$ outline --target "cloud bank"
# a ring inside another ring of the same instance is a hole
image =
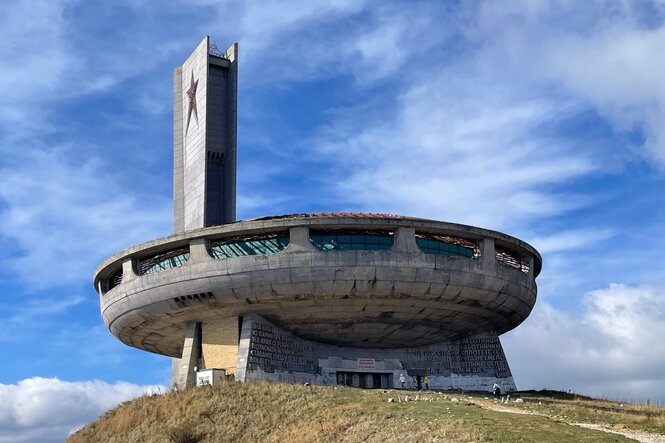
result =
[[[644,401],[648,399],[665,405],[665,374],[662,369],[665,344],[662,339],[665,316],[665,289],[646,286],[635,287],[619,284],[613,284],[606,288],[590,291],[584,295],[584,309],[582,313],[568,312],[555,308],[546,301],[539,301],[531,316],[519,327],[501,338],[520,389],[535,388],[571,389],[580,393],[620,400]]]
[[[155,385],[143,386],[122,382],[111,384],[99,381],[67,382],[54,378],[33,377],[10,385],[0,384],[0,442],[15,443],[61,443],[73,432],[120,403],[138,396],[155,392],[164,392],[164,387]]]

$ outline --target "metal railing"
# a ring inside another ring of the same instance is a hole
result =
[[[251,236],[233,237],[211,241],[210,243],[209,252],[212,257],[216,259],[223,259],[253,255],[264,255],[279,252],[285,249],[289,242],[289,236],[288,232],[274,233]]]
[[[432,254],[459,255],[478,259],[481,255],[481,251],[476,241],[451,236],[430,234],[428,233],[416,232],[416,243],[422,252]]]
[[[228,54],[228,50],[226,51],[221,51],[218,47],[215,42],[211,42],[209,45],[208,49],[208,53],[211,55],[222,58],[228,60],[230,60],[230,55]]]
[[[528,261],[524,260],[524,258],[517,253],[511,250],[497,246],[496,245],[495,250],[496,258],[499,264],[519,270],[525,273],[528,273],[530,269]]]
[[[121,267],[117,270],[109,277],[108,282],[108,290],[110,290],[117,286],[121,284],[123,279],[123,268]]]
[[[138,275],[145,275],[176,267],[182,266],[188,259],[190,254],[188,245],[187,246],[139,259],[136,266]]]

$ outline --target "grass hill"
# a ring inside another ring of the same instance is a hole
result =
[[[615,431],[633,434],[655,443],[665,442],[665,408],[642,405],[626,405],[556,392],[526,392],[512,397],[509,403],[501,403],[482,393],[444,393],[386,390],[365,390],[342,387],[329,387],[260,383],[227,383],[217,386],[141,397],[118,406],[70,437],[69,443],[94,442],[171,442],[175,443],[214,442],[548,442],[620,442],[635,441],[619,435],[588,427],[610,427]],[[585,423],[587,428],[572,424]]]

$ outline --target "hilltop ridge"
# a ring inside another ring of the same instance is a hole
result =
[[[634,441],[623,436],[588,427],[612,427],[616,431],[639,433],[655,443],[665,442],[665,407],[629,405],[550,391],[522,393],[503,404],[482,393],[439,393],[426,391],[366,390],[343,387],[306,386],[271,383],[230,383],[157,395],[146,395],[118,406],[70,437],[68,443],[95,442],[173,442],[177,443],[212,442],[366,442],[621,442]],[[587,423],[587,429],[571,423]]]

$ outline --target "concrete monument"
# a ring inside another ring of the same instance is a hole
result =
[[[102,317],[112,333],[128,345],[173,358],[173,381],[180,387],[189,387],[215,370],[241,381],[262,380],[347,385],[370,388],[399,387],[400,374],[405,376],[410,387],[427,374],[432,389],[458,388],[489,391],[496,381],[504,392],[516,388],[498,336],[518,326],[530,313],[536,301],[536,278],[541,268],[541,257],[535,249],[523,241],[499,232],[453,223],[384,214],[341,213],[299,214],[235,221],[235,196],[238,44],[221,54],[206,37],[174,75],[174,234],[131,247],[105,260],[94,273],[94,284],[99,294]]]

